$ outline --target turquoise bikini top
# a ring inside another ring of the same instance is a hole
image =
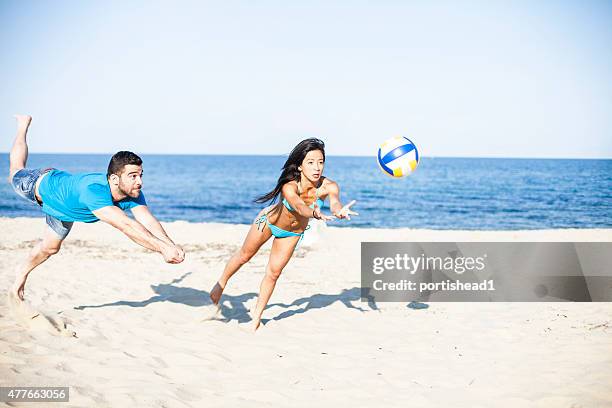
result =
[[[316,201],[312,204],[308,206],[313,209],[314,209],[314,204],[316,203],[319,208],[323,208],[322,207],[325,201],[318,197],[318,188],[315,192],[316,196]],[[290,211],[294,211],[294,210],[286,199],[287,198],[283,198],[282,202],[285,207]]]
[[[289,203],[284,197],[282,201],[282,202],[286,208],[290,211],[294,211],[294,210]],[[317,206],[321,209],[325,201],[317,197],[316,202]],[[316,203],[314,203],[308,206],[313,209],[314,209],[314,204]]]

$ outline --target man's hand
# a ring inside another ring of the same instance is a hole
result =
[[[161,253],[167,263],[176,264],[183,262],[184,258],[184,252],[181,248],[177,246],[164,243]]]

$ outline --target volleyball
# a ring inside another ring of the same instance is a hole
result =
[[[406,177],[416,170],[419,160],[418,150],[413,142],[405,137],[397,136],[387,140],[379,147],[377,160],[380,167],[383,172],[388,175],[397,178]]]

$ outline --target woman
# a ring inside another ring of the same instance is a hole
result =
[[[276,186],[273,190],[257,198],[255,202],[273,204],[260,212],[252,225],[240,250],[231,257],[218,281],[211,291],[210,297],[214,304],[218,305],[222,294],[230,278],[239,268],[250,260],[270,237],[274,236],[268,264],[261,285],[256,307],[252,315],[254,331],[259,327],[262,314],[272,294],[277,280],[290,259],[298,242],[302,239],[310,218],[328,221],[337,218],[350,220],[350,215],[359,215],[349,208],[356,202],[354,201],[343,207],[339,200],[339,188],[336,183],[322,176],[325,160],[324,143],[315,137],[302,141],[293,149],[284,165]],[[334,217],[325,215],[321,211],[321,206],[327,197],[330,202],[330,208]],[[274,204],[281,195],[283,200]]]

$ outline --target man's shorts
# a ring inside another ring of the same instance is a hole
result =
[[[41,205],[37,200],[35,196],[35,188],[37,180],[44,174],[53,169],[26,169],[24,168],[15,173],[11,183],[13,188],[18,195],[30,202],[40,206]],[[73,222],[65,222],[47,214],[46,215],[46,223],[62,240],[66,238],[70,231],[73,225]]]

